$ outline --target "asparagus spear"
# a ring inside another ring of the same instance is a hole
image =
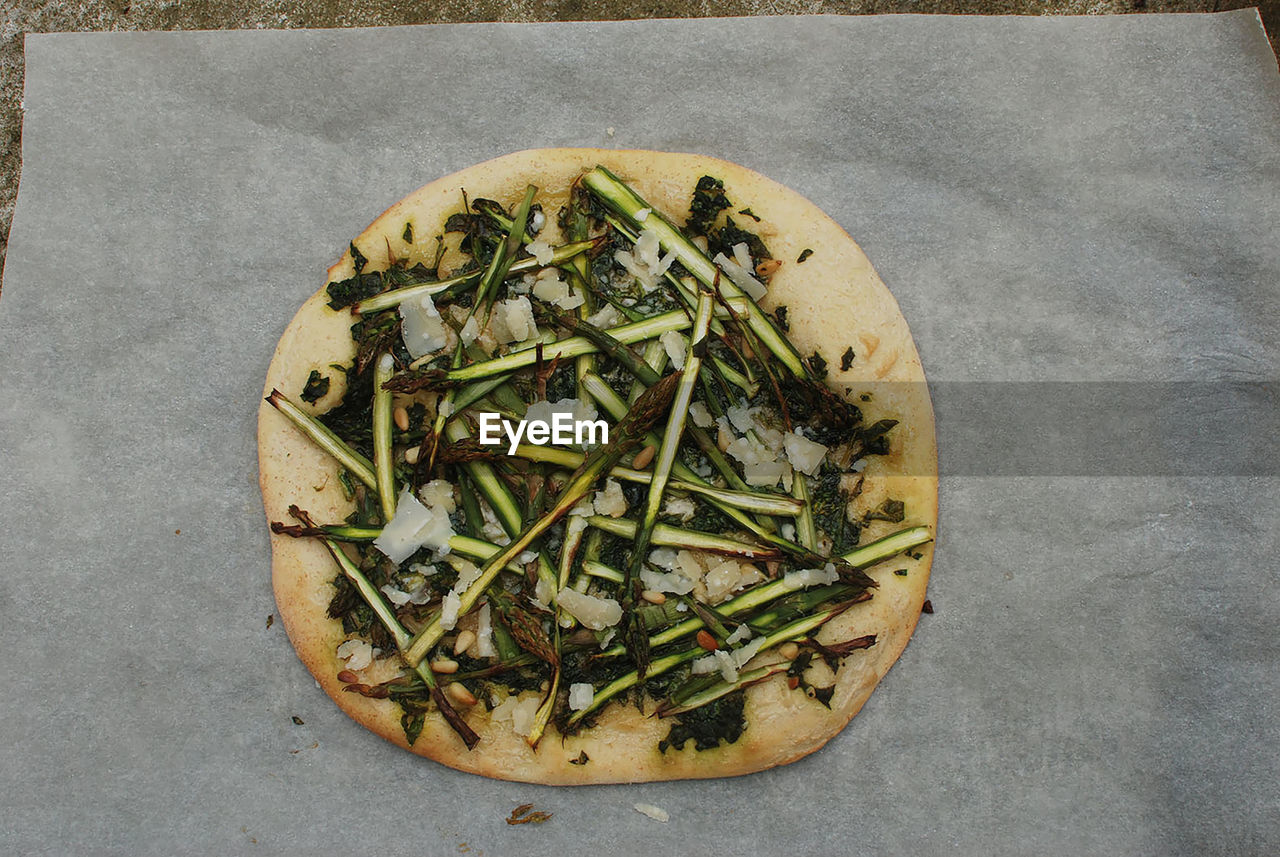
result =
[[[377,479],[372,462],[353,449],[321,422],[293,403],[278,390],[274,389],[265,400],[283,414],[319,446],[336,459],[353,475],[371,489],[377,489]]]
[[[374,388],[372,410],[373,436],[377,489],[382,511],[384,525],[390,523],[395,514],[397,503],[394,466],[392,460],[392,393],[383,386],[393,374],[394,360],[390,353],[385,353],[377,360],[373,384]]]

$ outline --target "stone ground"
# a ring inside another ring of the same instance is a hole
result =
[[[960,0],[647,0],[634,4],[619,0],[442,0],[433,3],[398,0],[111,0],[68,2],[48,0],[0,0],[0,227],[0,267],[4,260],[21,167],[23,44],[24,34],[66,31],[340,27],[496,21],[596,20],[662,17],[740,16],[758,14],[880,14],[902,12],[945,14],[1023,14],[1032,15],[1209,12],[1257,6],[1280,54],[1280,0]]]

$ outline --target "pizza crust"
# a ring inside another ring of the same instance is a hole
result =
[[[387,265],[389,253],[430,262],[446,216],[461,207],[461,192],[513,204],[529,183],[556,193],[538,192],[549,219],[542,237],[557,242],[554,217],[575,177],[602,163],[679,223],[699,176],[721,177],[735,207],[749,206],[763,221],[754,225],[782,266],[772,279],[763,307],[788,306],[792,341],[803,355],[819,350],[831,365],[830,386],[857,394],[875,382],[872,402],[860,403],[869,423],[884,416],[901,420],[891,434],[891,454],[868,457],[860,506],[873,508],[889,496],[905,501],[908,524],[937,525],[935,423],[920,361],[904,317],[861,250],[838,225],[802,196],[739,165],[699,155],[590,149],[548,149],[521,152],[488,161],[430,183],[389,208],[354,241],[375,271]],[[657,750],[672,724],[626,704],[609,704],[597,715],[595,727],[564,738],[551,725],[535,752],[506,724],[491,723],[483,702],[465,714],[481,741],[471,752],[434,711],[412,748],[405,742],[398,704],[345,692],[336,674],[345,667],[334,652],[345,637],[339,622],[326,616],[336,566],[318,541],[271,535],[273,588],[284,626],[301,660],[327,693],[353,719],[392,742],[454,768],[501,779],[551,784],[611,783],[742,775],[793,761],[821,747],[847,724],[906,646],[921,611],[932,557],[932,544],[918,549],[919,559],[901,555],[868,571],[881,584],[870,601],[855,606],[823,628],[817,639],[827,643],[875,633],[877,645],[843,659],[829,710],[776,677],[746,690],[746,729],[737,742],[710,750]],[[339,521],[351,511],[338,484],[336,465],[265,401],[259,412],[260,482],[268,521],[288,521],[288,505],[298,503],[324,521]],[[313,368],[332,376],[332,389],[312,410],[325,411],[342,395],[342,377],[326,367],[351,359],[350,312],[329,310],[323,288],[302,306],[282,336],[268,370],[264,395],[277,388],[294,398]],[[394,654],[361,673],[364,681],[378,682],[399,672]],[[348,252],[329,271],[329,281],[350,277],[354,269]],[[899,527],[878,522],[864,530],[863,544]],[[839,358],[850,345],[858,355],[848,373],[839,371]],[[414,244],[403,240],[406,221],[413,225]],[[583,751],[590,759],[585,765],[568,764]],[[806,247],[814,251],[802,265],[794,262]]]

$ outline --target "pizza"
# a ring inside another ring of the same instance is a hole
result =
[[[919,356],[896,302],[853,240],[812,202],[745,167],[697,154],[548,148],[510,154],[433,181],[389,208],[355,239],[283,333],[269,367],[259,419],[260,483],[271,534],[273,587],[281,618],[298,656],[329,696],[354,720],[397,745],[458,769],[496,778],[551,784],[611,783],[740,775],[797,760],[844,729],[903,650],[924,606],[937,521],[936,452],[932,409]]]

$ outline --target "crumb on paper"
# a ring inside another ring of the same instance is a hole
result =
[[[635,803],[634,809],[652,819],[661,823],[668,823],[670,815],[667,811],[657,806],[645,803]]]
[[[550,819],[554,814],[540,811],[533,811],[534,804],[530,803],[517,806],[506,820],[507,825],[534,824],[540,824]]]

